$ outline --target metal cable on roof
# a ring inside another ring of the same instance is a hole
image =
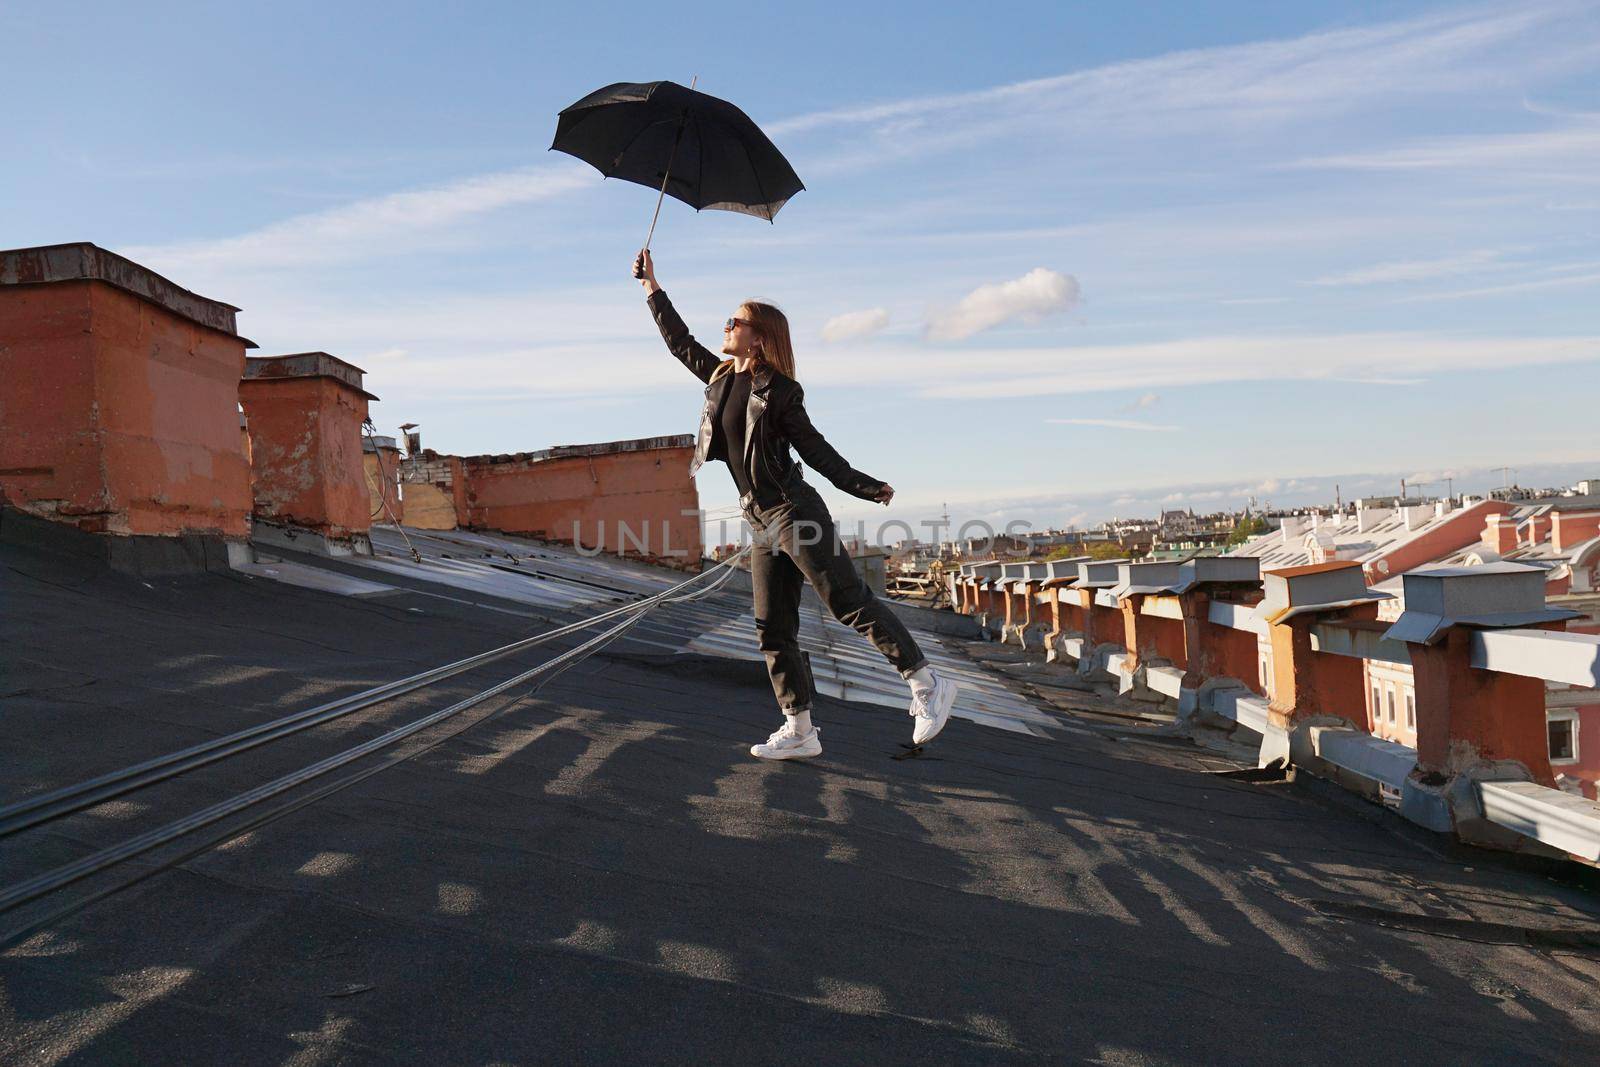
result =
[[[706,572],[633,606],[630,615],[603,633],[539,665],[462,700],[311,765],[135,837],[0,891],[0,914],[9,911],[253,807],[359,759],[378,752],[531,679],[549,672],[545,681],[618,638],[660,603],[699,600],[718,590],[734,572],[729,565],[748,549]],[[234,824],[184,852],[0,936],[0,950],[8,947],[76,912],[257,827],[264,825],[427,751],[507,709],[501,709],[482,719],[468,724],[405,755],[392,755],[380,763],[324,785],[311,793],[262,811],[242,824]],[[675,591],[720,568],[726,573],[704,588],[674,595]],[[617,609],[601,617],[612,618],[625,609]]]
[[[391,522],[400,533],[415,562],[419,564],[423,563],[422,557],[410,540],[388,502],[388,495],[380,486],[378,494],[383,511],[388,513]],[[373,442],[374,454],[382,476],[386,478],[388,474],[384,471],[381,451],[376,447],[375,432],[375,425],[369,416],[363,420],[362,430],[367,439]],[[370,474],[367,479],[370,487]]]
[[[323,724],[458,675],[466,671],[634,611],[647,612],[675,592],[724,568],[729,568],[748,551],[748,547],[706,571],[657,594],[612,609],[595,616],[388,683],[78,783],[0,807],[0,837],[10,835],[277,740]]]

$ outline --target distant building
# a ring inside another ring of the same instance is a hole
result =
[[[1264,571],[1343,560],[1361,562],[1368,584],[1394,596],[1380,608],[1380,618],[1393,622],[1404,609],[1404,573],[1428,566],[1474,566],[1505,560],[1546,569],[1546,603],[1585,613],[1567,625],[1568,632],[1600,634],[1600,495],[1550,489],[1541,496],[1520,500],[1493,498],[1454,508],[1447,502],[1373,506],[1374,498],[1362,499],[1349,513],[1282,517],[1278,529],[1250,540],[1229,555],[1257,556]],[[1600,781],[1600,701],[1594,691],[1547,685],[1547,724],[1552,765],[1562,787],[1596,800]],[[1416,747],[1415,686],[1410,666],[1367,660],[1365,666],[1368,726],[1374,735]],[[1262,644],[1263,664],[1270,667],[1271,647]],[[1600,486],[1599,479],[1576,486]]]

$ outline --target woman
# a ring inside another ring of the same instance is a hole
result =
[[[691,477],[709,459],[722,459],[729,467],[757,544],[750,558],[756,632],[785,725],[750,750],[756,757],[779,760],[816,757],[821,752],[819,733],[810,718],[814,688],[807,658],[798,645],[802,581],[808,581],[834,616],[870,640],[910,684],[914,744],[928,742],[945,727],[958,686],[934,672],[905,626],[865,585],[840,542],[824,500],[803,478],[789,447],[843,492],[888,505],[894,488],[852,468],[809,422],[795,370],[788,323],[781,310],[765,303],[747,302],[725,323],[721,361],[694,339],[657,282],[648,249],[634,260],[633,273],[647,291],[647,301],[669,350],[707,385]]]

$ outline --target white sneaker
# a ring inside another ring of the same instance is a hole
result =
[[[805,736],[798,735],[788,723],[775,732],[764,742],[751,746],[751,754],[759,758],[777,760],[812,758],[821,754],[819,735],[820,731],[815,725]]]
[[[934,672],[935,684],[931,689],[915,690],[908,713],[916,719],[912,743],[920,745],[932,739],[940,733],[947,723],[959,686],[954,682]]]

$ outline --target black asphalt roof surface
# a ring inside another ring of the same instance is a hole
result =
[[[1217,777],[1218,760],[1157,731],[1097,720],[1045,740],[954,721],[924,759],[894,761],[911,720],[885,708],[820,700],[823,757],[801,765],[758,762],[746,750],[778,724],[762,667],[619,642],[532,693],[518,690],[467,713],[478,725],[390,770],[100,902],[0,956],[0,1062],[304,1064],[1261,1062],[1594,1063],[1600,1056],[1600,959],[1500,943],[1508,926],[1593,930],[1600,907],[1581,889],[1397,831],[1385,813],[1304,786]],[[550,624],[414,593],[357,600],[224,573],[142,582],[65,555],[0,545],[0,797],[12,801],[500,644]],[[328,754],[479,689],[551,654],[539,649],[343,721],[0,841],[0,883],[11,884]],[[38,914],[37,906],[0,917],[0,933]],[[52,905],[107,883],[100,878],[63,891]]]

